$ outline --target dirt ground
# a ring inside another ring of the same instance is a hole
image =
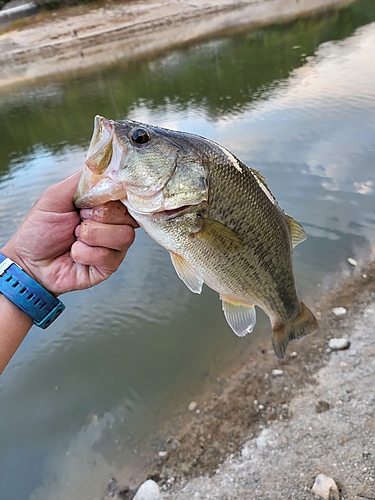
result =
[[[323,298],[313,309],[320,322],[320,332],[290,346],[286,360],[280,363],[269,349],[269,338],[255,341],[252,358],[223,385],[221,380],[208,394],[202,394],[188,422],[167,438],[156,454],[154,462],[146,465],[142,473],[143,479],[152,478],[158,482],[166,499],[212,499],[223,500],[246,499],[279,500],[292,499],[305,500],[317,498],[311,491],[316,475],[322,472],[336,480],[342,499],[375,499],[375,262]],[[24,28],[0,34],[0,89],[54,74],[88,69],[93,66],[160,50],[242,24],[272,22],[349,2],[322,0],[237,0],[161,0],[155,4],[141,0],[124,4],[112,3],[94,10],[80,9],[56,14]],[[327,348],[329,339],[347,337],[351,347],[341,351],[331,351]],[[134,494],[125,484],[115,490],[106,492],[108,496],[130,499]],[[338,318],[332,312],[332,307],[345,307],[348,313]]]
[[[317,497],[311,491],[316,475],[323,473],[336,481],[342,499],[375,499],[375,262],[324,297],[314,310],[320,322],[320,332],[290,345],[286,361],[278,362],[273,352],[264,348],[262,339],[255,345],[252,359],[229,380],[223,392],[219,389],[209,394],[196,411],[192,420],[179,435],[170,436],[165,445],[166,456],[157,460],[148,476],[162,485],[163,498],[185,500],[194,498],[224,500],[245,499],[282,500],[286,499],[311,500]],[[346,350],[332,351],[327,347],[330,338],[347,338],[351,346]],[[345,307],[348,313],[338,318],[332,312],[333,307]]]

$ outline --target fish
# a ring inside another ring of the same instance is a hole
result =
[[[269,317],[272,325],[272,344],[277,357],[283,359],[290,341],[301,338],[318,330],[318,323],[312,312],[300,299],[297,292],[292,264],[293,247],[305,240],[306,235],[301,225],[283,211],[269,189],[266,179],[256,170],[246,165],[227,149],[219,144],[195,134],[171,130],[131,120],[112,120],[96,115],[93,135],[88,149],[86,161],[74,198],[77,208],[90,208],[114,200],[120,200],[137,223],[158,243],[168,251],[177,274],[192,292],[200,293],[204,284],[216,291],[221,298],[224,315],[230,327],[240,338],[251,332],[256,324],[256,306],[261,308]]]

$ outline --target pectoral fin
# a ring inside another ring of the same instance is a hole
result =
[[[254,305],[243,304],[238,302],[232,301],[226,298],[221,296],[222,302],[222,306],[224,313],[226,319],[229,325],[236,334],[241,337],[245,336],[247,333],[251,333],[256,323],[256,313]]]
[[[219,251],[225,253],[233,253],[242,250],[242,243],[241,239],[234,230],[217,221],[210,219],[203,219],[202,224],[202,228],[197,232],[192,235],[204,241],[209,245]]]
[[[297,245],[302,242],[306,239],[306,234],[304,230],[300,224],[291,217],[287,215],[285,215],[287,224],[288,226],[291,237],[293,248]]]
[[[181,280],[183,280],[185,284],[192,292],[200,294],[202,290],[203,279],[183,257],[173,252],[169,252],[171,257],[172,263],[175,269],[177,274]]]

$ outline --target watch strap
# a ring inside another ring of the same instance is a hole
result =
[[[49,292],[31,277],[18,265],[0,253],[0,292],[33,319],[34,324],[43,329],[47,328],[63,311],[65,307],[63,303]]]

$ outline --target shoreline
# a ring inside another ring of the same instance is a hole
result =
[[[229,30],[235,30],[250,26],[263,25],[286,21],[350,4],[353,0],[197,0],[184,3],[179,0],[162,0],[156,3],[150,3],[146,0],[132,1],[125,4],[115,3],[88,10],[73,9],[65,11],[57,11],[49,18],[15,31],[0,32],[0,89],[5,90],[12,86],[48,77],[92,70],[96,66],[107,66],[115,63],[153,54]]]
[[[339,488],[340,499],[371,498],[375,497],[375,414],[372,409],[375,402],[375,386],[371,381],[375,380],[375,260],[366,268],[340,283],[338,288],[330,291],[312,308],[321,323],[319,332],[291,343],[285,361],[278,361],[275,357],[268,338],[264,336],[254,342],[253,351],[248,363],[233,374],[224,389],[218,386],[217,391],[205,394],[189,422],[178,435],[171,435],[166,439],[162,457],[155,457],[155,463],[146,473],[144,479],[154,479],[161,487],[164,499],[187,500],[193,498],[283,500],[287,498],[310,500],[317,498],[311,491],[316,475],[322,473],[334,478]],[[335,351],[328,348],[330,338],[345,338],[349,340],[350,348]],[[335,316],[331,310],[336,307],[345,307],[347,314]]]

